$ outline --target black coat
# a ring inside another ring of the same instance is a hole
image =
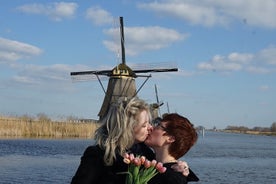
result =
[[[122,156],[116,155],[117,159],[112,166],[106,166],[103,161],[104,151],[100,147],[96,145],[97,146],[89,146],[85,151],[82,157],[81,156],[81,161],[79,166],[75,174],[72,179],[71,184],[124,184],[126,175],[118,173],[127,171],[127,164],[124,163]],[[150,160],[154,159],[154,153],[147,146],[142,143],[133,146],[129,151],[137,155],[141,155],[146,156]]]
[[[116,155],[117,159],[112,166],[106,166],[103,161],[104,151],[97,145],[93,146],[89,146],[85,151],[82,157],[81,156],[81,161],[79,166],[75,174],[72,179],[71,184],[124,184],[125,182],[126,174],[119,174],[119,173],[128,171],[127,170],[128,165],[123,162],[123,157],[118,154]],[[161,184],[167,184],[171,183],[180,184],[184,184],[190,181],[198,181],[197,177],[190,169],[190,173],[188,177],[185,177],[180,173],[174,171],[170,168],[173,163],[163,165],[167,167],[167,171],[163,174],[159,174],[154,177],[149,183],[150,184],[160,183]],[[129,151],[137,155],[144,156],[148,159],[151,160],[155,158],[154,152],[143,143],[139,143],[134,145]]]
[[[181,172],[176,172],[170,167],[174,164],[177,164],[175,163],[164,163],[163,166],[167,168],[166,172],[164,173],[155,175],[148,183],[149,184],[186,184],[190,181],[199,181],[198,177],[189,169],[190,173],[188,176],[189,177],[184,177]]]

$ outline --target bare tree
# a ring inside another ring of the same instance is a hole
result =
[[[38,113],[37,116],[38,121],[46,122],[50,122],[51,120],[46,114],[42,113]]]
[[[274,122],[273,124],[272,122],[271,128],[271,132],[276,132],[276,122]]]

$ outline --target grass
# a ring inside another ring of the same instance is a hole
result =
[[[28,120],[20,118],[15,118],[1,117],[0,115],[0,137],[5,138],[93,138],[95,131],[99,125],[96,121],[94,122],[62,122],[50,121]]]

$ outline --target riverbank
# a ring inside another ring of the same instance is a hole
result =
[[[95,131],[99,125],[97,122],[72,122],[50,121],[26,120],[19,118],[14,118],[0,117],[0,137],[3,138],[93,138]]]
[[[90,120],[76,121],[78,120],[70,121],[52,121],[47,119],[45,120],[39,120],[10,117],[6,117],[0,116],[0,138],[52,138],[56,139],[61,138],[93,138],[95,130],[99,127],[99,123],[95,120]],[[255,135],[276,136],[276,132],[270,132],[247,130],[230,130],[224,129],[220,130],[215,130],[229,133],[250,134]]]
[[[222,132],[229,133],[235,133],[244,134],[259,135],[272,136],[276,136],[276,132],[264,132],[258,131],[248,130],[244,131],[238,130],[222,130]]]

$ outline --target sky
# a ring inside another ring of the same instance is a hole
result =
[[[0,4],[0,115],[11,116],[29,115],[34,117],[41,113],[45,114],[53,119],[63,119],[69,117],[96,119],[104,97],[104,92],[97,79],[92,77],[84,81],[76,81],[71,78],[70,72],[89,70],[111,69],[121,62],[121,55],[119,39],[119,17],[123,17],[124,25],[126,63],[128,66],[135,67],[177,66],[179,72],[161,73],[154,73],[137,95],[149,103],[157,102],[153,85],[157,86],[159,100],[165,103],[160,109],[161,113],[176,112],[188,118],[197,126],[201,125],[207,128],[226,128],[227,126],[270,127],[276,120],[276,0],[219,0],[143,0],[139,1],[123,0],[114,0],[104,1],[98,0],[80,1],[20,0],[2,0]],[[136,78],[137,89],[143,84],[145,78]],[[108,79],[103,79],[102,84],[106,88]]]

